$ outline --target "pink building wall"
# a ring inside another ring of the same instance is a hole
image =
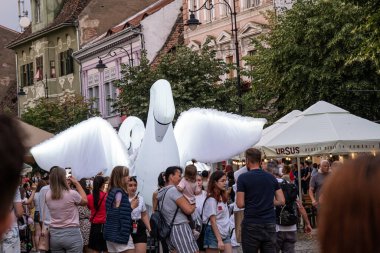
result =
[[[234,41],[231,30],[231,17],[228,10],[225,5],[221,4],[224,0],[207,0],[213,2],[215,6],[210,15],[210,11],[203,9],[195,13],[197,18],[202,24],[193,31],[186,27],[184,36],[186,45],[194,50],[198,50],[206,43],[207,39],[210,39],[208,46],[217,50],[217,58],[222,59],[227,62],[236,62],[236,58],[234,48]],[[268,31],[264,26],[268,23],[264,15],[266,11],[273,10],[273,2],[270,0],[235,0],[237,16],[237,21],[239,48],[240,59],[245,56],[254,53],[255,49],[251,44],[252,37],[257,36]],[[184,0],[183,5],[184,21],[185,25],[189,17],[189,9],[199,8],[206,0]],[[233,0],[226,0],[233,7]],[[244,60],[241,60],[241,66],[244,66]],[[248,4],[254,4],[250,8]]]
[[[121,78],[121,64],[123,63],[127,65],[129,64],[129,59],[127,54],[121,50],[115,49],[114,51],[118,54],[114,57],[109,56],[103,57],[110,50],[105,50],[103,54],[99,54],[102,58],[103,63],[107,65],[107,67],[103,72],[99,72],[96,66],[99,60],[96,56],[90,59],[82,60],[82,95],[87,99],[97,98],[99,102],[94,102],[94,107],[97,107],[102,117],[106,119],[114,127],[118,127],[121,122],[121,118],[119,112],[111,112],[110,104],[107,100],[111,94],[111,99],[115,99],[118,94],[118,90],[116,88],[112,88],[112,82]],[[139,65],[141,56],[141,41],[132,42],[132,55],[134,66]],[[123,46],[126,50],[130,51],[130,43]]]

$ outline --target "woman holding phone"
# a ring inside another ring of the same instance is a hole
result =
[[[137,181],[136,177],[130,177],[127,187],[127,191],[129,196],[130,203],[134,199],[138,199],[139,205],[135,208],[133,210],[131,214],[132,220],[132,234],[133,241],[135,248],[135,253],[145,253],[147,246],[147,237],[146,230],[150,231],[150,225],[149,218],[145,204],[142,196],[139,196],[139,193],[136,194],[137,188]]]
[[[78,206],[83,206],[87,205],[87,196],[79,182],[73,177],[69,177],[68,180],[76,187],[77,191],[71,190],[66,180],[66,173],[65,169],[55,166],[50,169],[50,175],[49,179],[50,183],[50,190],[44,195],[44,200],[50,212],[51,222],[49,226],[50,234],[50,248],[52,252],[82,252],[83,248],[83,239],[80,230]]]

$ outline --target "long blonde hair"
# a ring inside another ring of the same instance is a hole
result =
[[[113,170],[111,174],[109,185],[109,190],[111,190],[113,188],[121,188],[125,190],[126,190],[126,185],[124,181],[123,180],[124,177],[129,176],[129,170],[127,167],[123,166],[116,166]]]
[[[51,193],[52,191],[51,197],[53,200],[57,200],[61,199],[63,195],[63,191],[69,191],[69,187],[66,181],[66,173],[65,169],[62,168],[57,166],[55,166],[51,168],[49,177],[50,185]]]

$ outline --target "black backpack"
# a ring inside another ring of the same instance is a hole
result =
[[[165,196],[167,192],[170,188],[168,188],[165,192],[163,197],[162,200],[162,204],[161,209],[158,201],[158,206],[157,211],[152,214],[150,220],[151,231],[150,233],[151,237],[152,237],[159,240],[159,241],[163,241],[170,236],[172,226],[178,211],[179,207],[177,205],[177,208],[170,224],[166,223],[165,219],[162,213],[162,207],[164,202]]]
[[[285,180],[284,180],[279,184],[284,194],[285,200],[285,205],[276,207],[276,222],[278,225],[287,226],[293,225],[297,224],[298,220],[297,210],[296,206],[296,202],[298,193],[297,187],[293,184],[289,183]]]

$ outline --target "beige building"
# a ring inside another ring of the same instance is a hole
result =
[[[228,7],[223,3],[227,1],[232,8],[234,4],[234,0],[184,0],[183,8],[184,18],[184,24],[189,19],[190,11],[198,9],[207,1],[207,6],[213,5],[215,7],[210,10],[204,8],[194,13],[196,18],[202,23],[193,31],[189,27],[185,27],[185,44],[193,50],[197,50],[207,43],[212,48],[217,50],[217,58],[222,59],[228,63],[236,63],[234,39],[231,30],[231,16]],[[241,60],[243,56],[253,54],[255,50],[251,43],[251,39],[267,31],[264,25],[267,24],[264,14],[267,10],[273,10],[273,2],[270,0],[235,0],[236,11],[237,15],[237,23],[240,60],[241,66],[244,66],[244,61]],[[231,77],[235,73],[231,73]]]
[[[27,106],[33,106],[38,98],[45,97],[54,98],[62,95],[66,92],[80,94],[80,86],[79,65],[73,61],[72,53],[79,49],[79,39],[76,18],[90,0],[31,0],[31,12],[32,16],[31,25],[26,28],[24,32],[8,45],[8,48],[13,49],[16,55],[16,72],[18,91],[22,91],[26,93],[19,92],[19,115],[23,112]]]

